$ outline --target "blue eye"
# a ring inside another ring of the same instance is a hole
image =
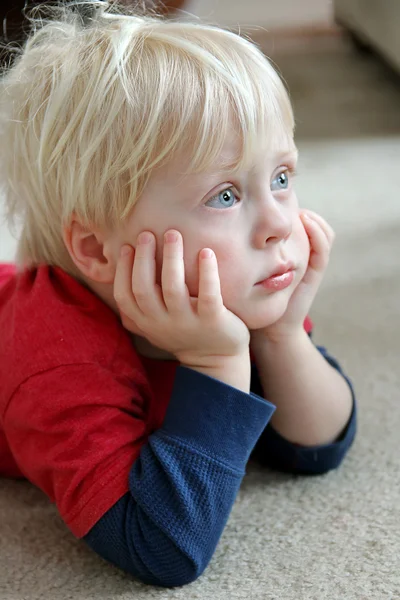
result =
[[[288,189],[289,183],[289,172],[290,171],[286,170],[277,175],[273,180],[271,184],[271,190],[273,191],[277,191],[284,190]]]
[[[206,205],[213,201],[219,202],[219,206],[214,206],[214,208],[219,208],[221,207],[226,208],[230,208],[237,197],[234,193],[232,188],[227,188],[222,190],[217,194],[211,198],[206,202]]]

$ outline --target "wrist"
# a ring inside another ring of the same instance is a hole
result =
[[[291,346],[296,346],[304,343],[309,337],[302,323],[301,325],[282,328],[276,330],[272,329],[269,329],[265,331],[261,330],[257,330],[251,333],[250,345],[252,352],[255,352],[259,346],[265,347],[268,346],[272,348],[277,348]]]
[[[250,354],[249,349],[241,355],[226,357],[217,356],[215,357],[204,357],[198,360],[192,360],[181,363],[181,366],[186,367],[213,378],[238,389],[246,393],[250,392],[251,369]]]

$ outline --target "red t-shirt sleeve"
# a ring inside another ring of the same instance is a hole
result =
[[[307,315],[303,323],[304,330],[305,330],[307,334],[311,334],[312,332],[313,327],[313,323],[310,317],[308,316]]]
[[[77,537],[83,537],[105,512],[128,491],[128,475],[150,433],[147,429],[146,402],[131,381],[119,380],[112,372],[94,363],[61,366],[33,376],[23,383],[12,397],[4,416],[4,428],[9,446],[18,465],[25,477],[41,489],[56,505],[65,523]]]
[[[5,263],[0,263],[0,288],[4,285],[14,276],[16,272],[16,268],[13,264]]]

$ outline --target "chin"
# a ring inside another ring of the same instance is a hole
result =
[[[291,294],[284,293],[285,291],[273,293],[261,303],[255,304],[253,309],[251,311],[247,310],[242,313],[236,312],[236,313],[246,324],[249,330],[255,330],[267,327],[273,324],[281,318],[285,314]]]

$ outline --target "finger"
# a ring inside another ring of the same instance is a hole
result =
[[[211,249],[207,248],[201,250],[199,257],[199,282],[198,305],[198,312],[199,316],[209,316],[213,314],[218,314],[223,307],[223,301],[221,291],[220,281],[217,261],[214,253]]]
[[[172,314],[180,313],[187,307],[189,295],[188,289],[185,283],[185,272],[183,256],[183,241],[180,232],[173,230],[168,230],[164,236],[163,260],[161,276],[162,292],[164,301],[168,311]]]
[[[131,286],[133,295],[138,306],[144,315],[152,317],[160,316],[165,311],[165,307],[161,293],[160,286],[156,285],[155,237],[151,232],[143,231],[138,235],[135,253],[135,257],[131,277]]]
[[[314,213],[312,217],[320,226],[322,230],[325,234],[330,244],[331,245],[332,245],[335,237],[335,233],[332,227],[328,224],[326,220],[318,214]]]
[[[307,210],[303,210],[301,214],[306,215],[319,224],[321,228],[325,234],[331,246],[335,238],[335,233],[333,229],[327,222],[323,217],[313,211]]]
[[[316,270],[323,270],[328,263],[330,250],[330,244],[325,234],[317,222],[307,215],[303,215],[305,228],[309,239],[311,248],[310,251],[310,258],[309,263],[311,267]]]
[[[133,319],[137,318],[141,312],[136,303],[132,292],[131,283],[132,270],[134,261],[134,249],[128,245],[124,245],[121,249],[119,258],[117,262],[114,280],[113,294],[119,310],[130,318]]]

